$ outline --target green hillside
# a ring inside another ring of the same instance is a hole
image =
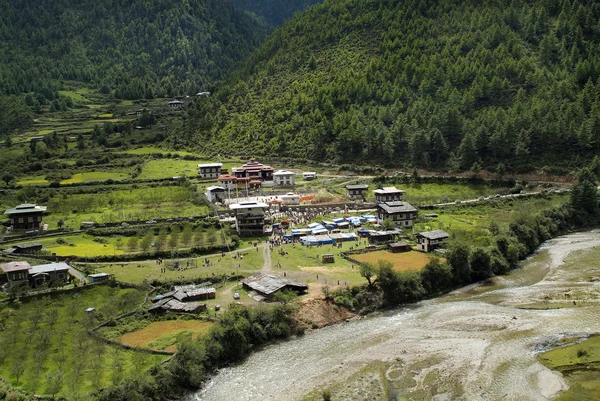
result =
[[[290,18],[295,12],[303,10],[320,1],[321,0],[234,0],[234,5],[242,9],[250,11],[256,15],[264,17],[266,21],[272,25],[279,25],[286,19]]]
[[[325,161],[382,163],[388,165],[459,169],[477,168],[526,170],[547,166],[571,168],[600,152],[600,2],[544,0],[519,1],[348,0],[328,0],[295,16],[274,32],[240,71],[209,100],[199,103],[190,116],[185,128],[169,139],[175,146],[200,148],[204,152],[267,154]]]
[[[78,81],[121,99],[135,99],[186,94],[209,90],[214,83],[233,68],[239,66],[263,40],[267,32],[266,26],[244,11],[234,10],[232,0],[189,0],[173,2],[168,0],[143,1],[139,0],[0,0],[2,15],[0,19],[0,95],[32,94],[27,104],[51,102],[57,97],[56,92],[64,81]]]

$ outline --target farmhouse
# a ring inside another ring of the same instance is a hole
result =
[[[375,195],[376,203],[398,201],[402,201],[405,193],[405,191],[397,189],[394,187],[385,187],[374,190],[373,192]]]
[[[259,202],[244,202],[246,203],[233,204],[229,205],[230,209],[234,212],[235,218],[235,226],[236,230],[240,236],[249,236],[262,235],[264,234],[265,212],[269,207],[267,204]]]
[[[277,186],[294,186],[295,184],[295,173],[294,173],[290,171],[282,170],[278,170],[273,173],[273,177],[274,185]]]
[[[20,285],[27,285],[34,287],[46,283],[50,283],[58,281],[66,282],[70,278],[69,273],[70,266],[63,262],[32,266],[28,263],[24,261],[20,261],[1,264],[0,268],[5,275],[5,280],[8,284],[8,288]]]
[[[225,174],[218,177],[218,181],[219,185],[220,186],[228,190],[235,190],[237,186],[237,178],[234,176],[229,174]]]
[[[248,290],[252,290],[263,296],[268,297],[272,296],[277,292],[283,290],[290,290],[301,294],[308,290],[308,285],[304,283],[298,282],[291,280],[264,273],[259,273],[242,280],[243,286]]]
[[[347,195],[348,199],[353,199],[364,200],[366,192],[368,189],[368,185],[364,184],[358,184],[354,185],[346,185]]]
[[[38,206],[34,204],[22,204],[10,209],[6,210],[4,214],[8,216],[11,222],[11,229],[16,232],[39,231],[42,229],[42,216],[48,207],[44,206]]]
[[[221,174],[221,169],[223,165],[222,163],[210,163],[208,164],[198,164],[199,173],[198,174],[199,178],[210,179],[218,178]]]
[[[43,247],[41,243],[35,242],[27,243],[13,245],[12,247],[4,250],[5,253],[18,254],[35,254],[41,251]]]
[[[395,222],[397,226],[406,227],[412,227],[417,215],[417,209],[408,203],[400,201],[394,201],[392,202],[382,202],[377,204],[377,213],[379,221],[382,221],[388,218]]]
[[[212,203],[221,202],[223,202],[225,198],[225,188],[218,186],[211,186],[207,188],[205,195],[208,201]]]
[[[274,170],[272,167],[258,163],[253,159],[238,168],[232,168],[232,174],[237,178],[247,178],[251,180],[268,181],[273,181],[273,176]]]
[[[449,238],[449,234],[442,230],[432,230],[434,231],[421,232],[416,234],[415,238],[417,242],[419,250],[426,252],[431,252],[441,247],[444,241]]]

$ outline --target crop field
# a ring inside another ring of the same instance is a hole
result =
[[[179,186],[171,187],[142,188],[123,190],[116,190],[94,194],[77,194],[66,196],[57,196],[51,199],[48,204],[48,210],[53,212],[43,220],[54,228],[57,221],[62,218],[66,227],[78,229],[80,221],[93,221],[103,223],[107,222],[131,220],[144,220],[169,217],[188,216],[200,216],[208,214],[208,208],[204,206],[193,205],[190,201],[190,192]]]
[[[206,334],[210,328],[215,323],[199,320],[181,320],[177,319],[164,321],[154,322],[139,330],[125,334],[119,338],[119,341],[127,345],[162,350],[175,351],[177,341],[183,336],[190,336],[193,338]]]
[[[88,330],[102,321],[137,307],[144,297],[144,292],[134,289],[122,289],[105,286],[95,286],[75,292],[54,294],[21,302],[17,301],[4,304],[0,313],[3,329],[0,333],[0,374],[14,386],[39,394],[55,394],[70,399],[80,397],[93,390],[120,381],[126,376],[141,375],[149,367],[163,360],[165,356],[151,355],[127,350],[100,342],[88,334]],[[85,308],[94,307],[96,312],[86,313]]]
[[[193,160],[161,159],[155,159],[147,162],[143,165],[142,172],[137,178],[140,179],[150,179],[165,178],[177,176],[196,176],[198,171],[197,166],[198,162]]]
[[[413,251],[397,253],[393,253],[384,250],[369,252],[363,254],[351,255],[352,258],[361,262],[375,264],[379,260],[383,260],[391,262],[393,265],[394,270],[401,272],[414,271],[419,271],[431,260],[432,256],[429,254],[421,252]]]
[[[64,184],[69,184],[85,182],[104,181],[110,179],[117,181],[123,180],[128,178],[128,174],[119,172],[93,171],[91,172],[79,173],[75,174],[70,179],[64,180],[59,183]]]

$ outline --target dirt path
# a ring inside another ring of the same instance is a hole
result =
[[[271,256],[271,251],[270,247],[268,243],[264,243],[266,244],[262,245],[263,249],[263,256],[264,262],[261,271],[267,273],[273,273],[273,270]]]

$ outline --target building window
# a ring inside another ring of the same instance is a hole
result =
[[[33,217],[28,217],[28,222],[31,222],[29,223],[33,222]]]
[[[24,218],[19,218],[18,221],[19,223],[23,223],[24,222]]]

